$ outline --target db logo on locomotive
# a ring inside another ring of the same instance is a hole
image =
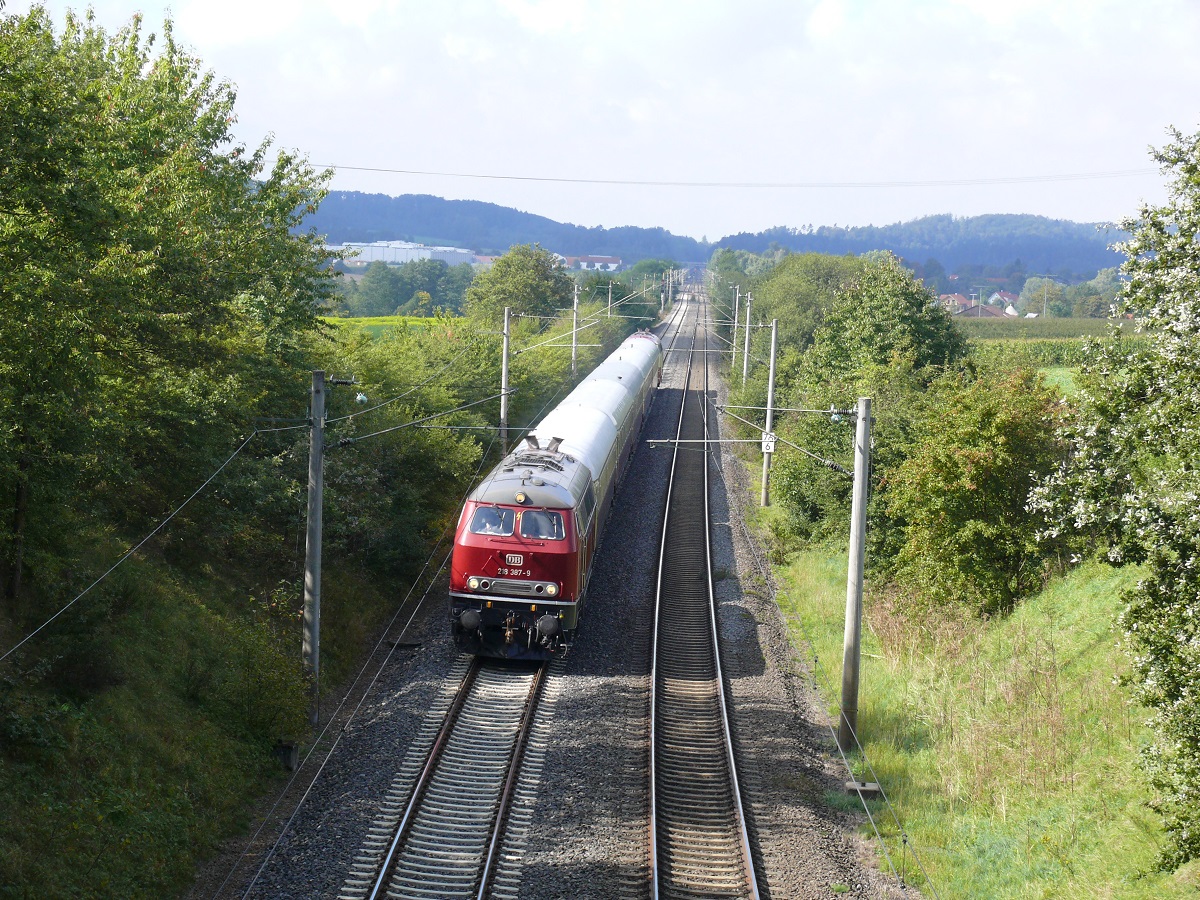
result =
[[[523,565],[523,555],[519,554],[506,554],[506,565],[519,567]]]

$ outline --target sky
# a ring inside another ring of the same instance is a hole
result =
[[[1085,222],[1118,220],[1166,197],[1164,180],[1150,154],[1175,126],[1188,135],[1200,129],[1200,8],[1196,0],[715,0],[345,0],[174,0],[170,3],[97,0],[91,5],[101,26],[115,31],[139,11],[156,32],[169,11],[177,39],[237,90],[237,135],[252,146],[271,134],[279,147],[298,150],[317,166],[337,166],[332,188],[395,195],[414,193],[487,201],[585,226],[661,226],[675,233],[708,238],[778,226],[888,224],[934,214],[1030,213]],[[85,9],[87,4],[50,2],[45,7],[60,27],[66,8]],[[8,0],[4,13],[23,13],[31,4]]]

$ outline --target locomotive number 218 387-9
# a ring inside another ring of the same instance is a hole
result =
[[[532,573],[530,569],[520,569],[499,567],[497,570],[497,575],[502,576],[508,575],[513,576],[518,576],[531,577]]]

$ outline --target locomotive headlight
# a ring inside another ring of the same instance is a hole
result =
[[[558,592],[558,585],[551,583],[546,585],[546,592],[548,596],[556,596]]]
[[[468,588],[472,590],[478,590],[480,585],[480,579],[477,577],[471,576],[473,577],[468,578],[467,583]]]

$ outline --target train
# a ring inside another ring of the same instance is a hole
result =
[[[640,331],[630,336],[532,429],[468,496],[459,518],[452,552],[449,591],[451,630],[456,645],[470,654],[503,658],[539,660],[565,655],[576,635],[594,558],[618,483],[628,465],[662,373],[663,350],[660,338],[650,331]]]

